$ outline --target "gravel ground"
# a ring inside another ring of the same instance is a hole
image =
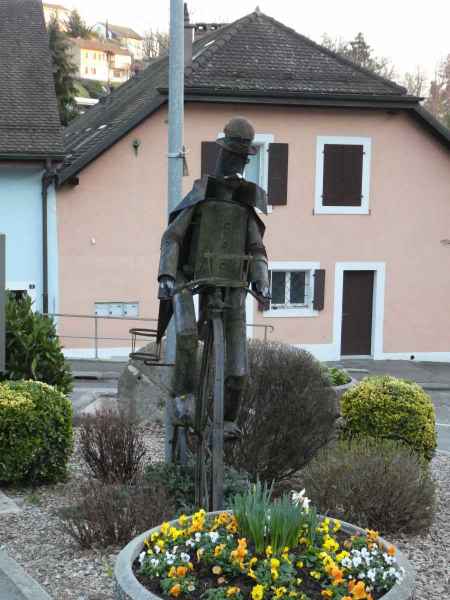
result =
[[[23,509],[22,513],[0,516],[0,545],[24,567],[26,571],[40,583],[55,600],[112,600],[114,564],[119,548],[110,548],[103,551],[93,550],[80,550],[70,536],[62,531],[56,510],[71,503],[71,490],[75,489],[84,476],[79,454],[76,450],[70,465],[71,475],[68,483],[41,487],[35,490],[27,489],[2,490],[13,498]],[[404,536],[388,539],[398,545],[414,564],[417,572],[417,600],[450,600],[450,455],[439,454],[432,460],[432,470],[438,483],[439,495],[437,511],[433,526],[428,534],[421,536]],[[163,432],[161,428],[153,426],[145,430],[150,460],[161,460],[163,456]]]
[[[36,489],[3,489],[23,510],[20,514],[0,515],[0,546],[25,569],[27,573],[37,580],[54,600],[109,600],[113,598],[113,572],[115,560],[120,548],[112,547],[102,550],[81,550],[72,538],[61,529],[61,522],[57,514],[58,509],[71,504],[72,492],[84,478],[81,459],[77,447],[70,464],[70,478],[67,483],[40,487]],[[164,446],[164,435],[161,427],[153,426],[146,429],[145,436],[149,460],[163,460]]]
[[[438,485],[438,504],[433,525],[427,534],[419,536],[404,535],[396,537],[390,536],[388,540],[397,545],[402,552],[411,560],[416,570],[417,594],[417,600],[450,600],[450,455],[438,452],[432,462],[432,471]]]

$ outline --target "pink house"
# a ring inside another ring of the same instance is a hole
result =
[[[268,190],[270,211],[264,218],[272,281],[272,304],[264,313],[248,300],[247,323],[274,326],[271,338],[304,347],[323,360],[334,360],[347,356],[371,356],[375,359],[405,359],[450,361],[450,133],[431,117],[405,89],[356,66],[258,11],[194,40],[185,78],[185,143],[188,150],[189,175],[184,180],[185,190],[214,163],[215,141],[226,121],[239,113],[254,122],[259,153],[248,165],[246,176]],[[59,176],[58,207],[60,313],[125,313],[153,318],[157,316],[156,278],[161,234],[166,224],[167,136],[167,58],[162,57],[70,125],[65,134],[67,160]],[[127,342],[114,342],[103,341],[102,356],[123,353]],[[65,339],[74,354],[85,352],[86,342]],[[61,319],[61,335],[75,335],[74,326]],[[249,335],[261,336],[263,328],[249,326]],[[108,334],[119,335],[119,325]]]

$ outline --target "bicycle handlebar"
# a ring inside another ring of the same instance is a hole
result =
[[[241,285],[235,285],[231,286],[229,285],[230,281],[225,279],[217,278],[203,278],[201,279],[193,280],[177,286],[174,289],[173,295],[179,293],[185,289],[189,289],[194,290],[203,286],[208,287],[222,287],[245,288],[245,291],[251,295],[260,303],[265,303],[271,298],[267,298],[249,288],[247,282],[242,282]]]

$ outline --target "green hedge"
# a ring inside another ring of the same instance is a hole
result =
[[[431,399],[420,386],[415,383],[389,376],[381,377],[367,377],[344,394],[341,399],[341,408],[344,421],[342,436],[345,439],[368,436],[377,439],[391,439],[405,444],[430,461],[437,444],[435,424],[435,412]]]
[[[44,383],[31,381],[0,382],[0,482],[27,482],[31,483],[54,482],[65,479],[67,472],[67,462],[72,450],[73,443],[72,420],[72,406],[70,401],[63,393]]]
[[[56,332],[55,325],[52,319],[41,314],[33,312],[31,299],[27,296],[20,300],[16,300],[11,294],[7,293],[6,311],[6,357],[5,372],[0,375],[0,380],[32,380],[45,382],[57,388],[65,394],[71,391],[73,378],[69,367],[65,360]]]

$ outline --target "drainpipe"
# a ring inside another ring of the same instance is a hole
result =
[[[42,176],[42,186],[41,190],[42,202],[42,238],[43,284],[43,296],[42,313],[48,313],[49,306],[48,289],[48,190],[51,184],[55,182],[56,178],[56,172],[52,165],[51,160],[47,159],[46,162],[45,170]]]

